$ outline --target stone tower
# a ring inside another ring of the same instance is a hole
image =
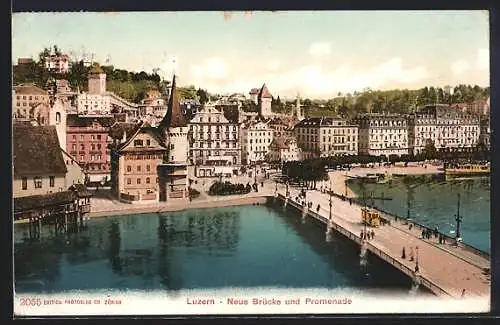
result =
[[[88,78],[88,92],[91,94],[102,94],[106,92],[106,75],[105,73],[99,65],[95,65],[91,70],[89,73]]]
[[[185,200],[189,198],[188,185],[187,170],[188,150],[189,146],[188,137],[188,128],[187,123],[182,113],[176,88],[176,80],[174,75],[166,114],[158,126],[158,130],[161,135],[167,150],[165,155],[163,164],[158,167],[160,191],[160,201],[167,201],[183,199]]]
[[[65,151],[67,146],[66,139],[66,116],[67,118],[66,108],[62,100],[58,98],[50,108],[49,115],[49,125],[55,125],[57,133],[59,140],[60,147]]]
[[[273,98],[266,85],[265,83],[260,90],[258,97],[259,112],[261,116],[265,118],[270,117],[273,115],[271,110],[272,98]]]

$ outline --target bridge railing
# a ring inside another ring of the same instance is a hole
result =
[[[489,260],[491,255],[486,252],[467,244],[463,242],[459,242],[461,243],[458,243],[459,247],[464,248],[464,249],[472,252],[480,256]],[[386,216],[394,220],[397,218],[397,219],[402,220],[406,220],[406,218],[403,218],[395,214],[385,210],[378,207],[372,207],[376,210],[380,212]],[[433,232],[433,229],[415,221],[413,218],[410,222],[415,225],[419,227],[419,229],[424,229]],[[455,238],[439,232],[448,242],[452,242],[455,241]],[[386,219],[388,218],[383,218]]]
[[[370,251],[398,269],[413,279],[415,278],[415,272],[410,268],[384,252],[367,241],[367,246]],[[440,287],[430,280],[421,276],[420,275],[421,284],[433,292],[437,295],[451,297],[451,295]],[[333,223],[333,228],[345,236],[357,243],[361,245],[361,240],[357,236],[341,226]],[[308,213],[315,218],[327,224],[328,223],[328,219],[313,211],[309,209]],[[289,200],[289,204],[293,206],[298,209],[302,209],[302,206],[293,200]],[[278,194],[278,196],[281,200],[285,199],[284,195]]]

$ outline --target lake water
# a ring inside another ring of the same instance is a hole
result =
[[[93,219],[88,222],[88,229],[80,233],[53,237],[50,229],[44,227],[41,241],[31,241],[25,238],[27,233],[26,226],[18,225],[15,229],[15,283],[17,293],[35,292],[40,293],[64,292],[70,290],[114,289],[123,290],[164,290],[174,292],[185,289],[250,288],[268,287],[281,288],[306,288],[349,289],[378,292],[382,290],[397,293],[408,293],[411,286],[411,280],[375,256],[369,255],[367,272],[360,268],[359,247],[340,235],[334,235],[332,242],[325,242],[325,227],[312,219],[302,225],[299,215],[289,206],[285,212],[281,206],[249,206],[192,210],[172,213],[133,215]]]
[[[490,203],[491,193],[490,189],[491,183],[489,178],[481,178],[445,181],[439,181],[428,176],[423,177],[395,178],[392,183],[378,184],[364,184],[367,196],[372,193],[376,197],[391,197],[392,201],[374,201],[375,206],[402,217],[407,217],[408,200],[410,204],[410,217],[417,222],[433,228],[437,226],[440,232],[454,237],[456,226],[455,217],[458,206],[458,196],[460,192],[460,213],[462,220],[460,227],[461,236],[464,242],[489,253],[490,247],[491,213]],[[362,185],[351,182],[350,187],[357,195],[362,196]]]

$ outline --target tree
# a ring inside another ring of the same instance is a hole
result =
[[[196,94],[199,100],[202,105],[208,102],[208,92],[206,90],[199,88],[196,92]]]
[[[435,147],[434,142],[432,139],[427,139],[426,142],[425,146],[423,150],[423,155],[424,159],[433,159],[437,158],[437,151]]]

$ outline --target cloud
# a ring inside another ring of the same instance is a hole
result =
[[[200,64],[191,66],[191,72],[192,76],[201,81],[206,80],[218,80],[223,79],[227,76],[228,72],[228,68],[226,62],[222,58],[218,57],[213,57],[215,58],[210,58],[204,61]]]
[[[331,69],[327,69],[320,64],[305,65],[296,69],[285,71],[281,68],[279,73],[271,70],[266,73],[259,74],[238,72],[235,76],[229,76],[225,79],[215,80],[208,80],[204,85],[208,91],[221,93],[240,92],[247,94],[250,89],[266,83],[272,94],[292,97],[298,92],[316,98],[330,98],[339,92],[347,93],[361,90],[368,87],[373,88],[396,87],[402,85],[415,84],[429,77],[429,72],[424,66],[405,67],[401,58],[395,57],[374,66],[370,69],[364,70],[358,70],[346,65]]]
[[[489,69],[490,62],[489,61],[489,50],[487,49],[479,49],[478,51],[477,64],[477,68],[480,69],[484,70],[485,69]]]
[[[281,65],[281,62],[278,60],[271,60],[273,61],[269,61],[267,66],[268,70],[273,71],[277,70]]]
[[[462,59],[457,61],[456,61],[451,65],[451,69],[454,75],[459,75],[469,70],[470,69],[470,65],[468,61]]]
[[[327,42],[315,42],[310,45],[309,50],[309,54],[314,57],[318,57],[325,56],[329,55],[331,52],[331,44]]]

